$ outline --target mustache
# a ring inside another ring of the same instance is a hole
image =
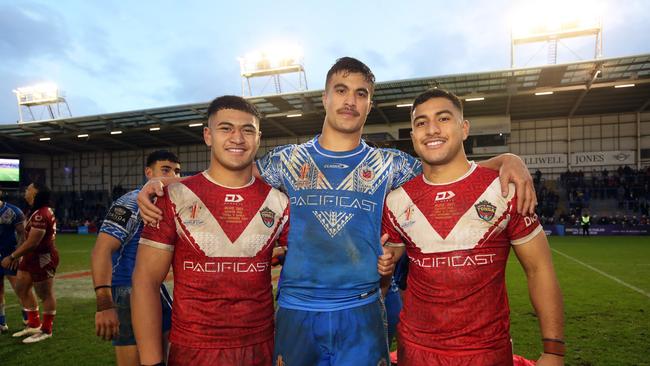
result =
[[[355,109],[345,108],[345,107],[337,110],[337,113],[344,113],[342,112],[352,113],[356,118],[356,116],[360,116],[360,113]]]

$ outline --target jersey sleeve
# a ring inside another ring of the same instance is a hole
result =
[[[403,246],[403,240],[401,236],[398,232],[393,222],[394,216],[386,204],[384,204],[382,218],[382,236],[387,233],[389,236],[387,241],[387,245]]]
[[[290,205],[288,204],[283,214],[283,216],[284,224],[278,237],[277,244],[276,246],[286,246],[288,245],[288,241],[289,225],[290,225],[289,218],[289,211]]]
[[[531,216],[519,214],[516,209],[517,205],[517,197],[516,193],[509,205],[510,217],[511,217],[506,228],[507,235],[512,245],[518,245],[526,243],[538,234],[538,233],[543,230],[536,213]]]
[[[17,207],[12,207],[13,210],[15,214],[14,217],[12,224],[14,227],[24,223],[25,220],[25,216],[21,209],[20,209]]]
[[[390,189],[394,190],[415,177],[422,173],[422,169],[421,162],[412,156],[404,152],[394,149],[386,149],[393,155],[392,166],[392,179]]]
[[[47,230],[50,219],[51,213],[50,215],[49,210],[47,207],[43,207],[36,211],[31,220],[31,228],[41,230]]]
[[[106,215],[99,232],[107,234],[114,237],[120,241],[120,243],[124,243],[129,236],[129,234],[137,229],[135,226],[139,225],[137,204],[136,202],[137,192],[129,192],[116,200],[111,206]]]
[[[261,158],[256,161],[256,165],[260,175],[265,182],[275,188],[285,191],[283,175],[283,156],[288,156],[295,145],[283,145],[275,148],[268,152]]]
[[[162,211],[163,219],[156,225],[145,225],[140,238],[139,244],[145,245],[164,250],[173,251],[178,237],[176,227],[175,212],[172,205],[167,187],[164,190],[164,196],[156,198],[156,206]]]

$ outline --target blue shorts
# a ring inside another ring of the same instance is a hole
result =
[[[113,301],[115,305],[119,322],[119,335],[112,342],[113,346],[123,346],[136,345],[132,324],[131,313],[131,303],[130,299],[132,286],[112,286]],[[162,329],[163,333],[171,330],[171,310],[172,300],[164,284],[160,289],[162,310]]]
[[[388,364],[388,348],[386,332],[386,314],[383,302],[379,298],[376,302],[353,308],[327,312],[309,311],[288,309],[280,307],[276,315],[276,325],[274,359],[274,364],[299,365],[375,366]]]
[[[17,272],[17,270],[6,269],[0,265],[0,279],[4,276],[16,276]],[[14,250],[9,250],[11,251],[0,251],[0,260],[1,260],[5,257],[10,255],[13,251]]]

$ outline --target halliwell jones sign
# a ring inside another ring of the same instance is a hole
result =
[[[596,152],[583,152],[571,153],[570,166],[573,167],[600,166],[611,165],[618,166],[631,165],[635,164],[636,160],[634,151],[600,151]],[[569,164],[566,154],[540,154],[538,155],[521,155],[521,157],[529,168],[567,168]]]

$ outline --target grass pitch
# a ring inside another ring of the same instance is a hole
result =
[[[566,365],[649,365],[650,350],[648,338],[650,334],[650,237],[550,237],[555,266],[563,292],[565,305],[565,330],[567,345]],[[55,287],[58,305],[53,338],[37,344],[26,345],[6,334],[0,335],[0,365],[46,364],[51,365],[114,365],[114,357],[110,342],[101,341],[94,335],[94,296],[88,271],[91,251],[95,239],[94,235],[58,235],[57,240],[61,261]],[[511,331],[515,353],[535,360],[542,350],[537,319],[529,302],[525,276],[516,258],[513,254],[507,268],[507,278],[512,320]],[[12,332],[18,330],[21,323],[16,299],[12,291],[7,291],[6,301],[8,322]]]

